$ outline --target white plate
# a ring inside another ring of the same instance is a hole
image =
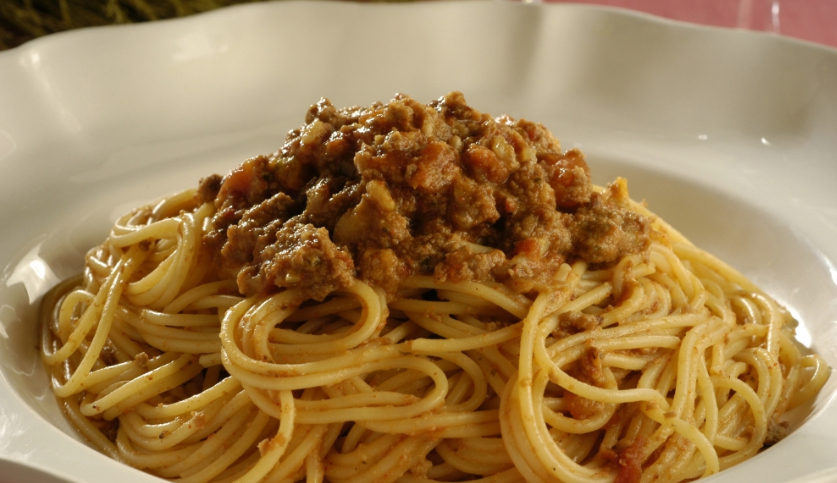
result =
[[[0,476],[5,482],[30,481],[39,470],[73,482],[160,481],[108,459],[82,443],[57,409],[35,349],[37,301],[50,286],[80,270],[83,253],[105,236],[114,217],[136,205],[189,186],[211,172],[223,173],[247,157],[277,150],[287,131],[301,124],[308,105],[326,95],[338,106],[384,101],[401,91],[425,102],[460,89],[475,108],[497,115],[504,113],[543,122],[569,147],[581,146],[588,155],[596,182],[603,183],[620,174],[629,178],[632,191],[703,247],[730,261],[792,309],[804,323],[799,336],[837,368],[837,133],[837,52],[765,34],[693,27],[615,10],[564,5],[539,6],[499,3],[376,5],[323,3],[274,3],[237,7],[181,20],[126,27],[94,29],[50,36],[0,55],[0,267],[4,267],[0,281]],[[837,382],[830,381],[814,403],[794,414],[796,432],[755,458],[716,477],[715,482],[758,481],[766,483],[786,481],[833,466],[837,434]]]

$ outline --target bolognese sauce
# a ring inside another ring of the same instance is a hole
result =
[[[649,220],[623,207],[628,195],[615,188],[600,194],[593,191],[585,156],[575,148],[562,153],[560,144],[543,125],[507,116],[493,118],[468,106],[462,93],[454,92],[425,105],[405,95],[365,108],[336,108],[324,98],[308,110],[304,126],[290,132],[283,147],[273,155],[250,158],[223,178],[217,175],[203,179],[198,192],[202,202],[214,201],[217,211],[205,243],[217,254],[216,261],[225,273],[237,277],[240,292],[248,296],[273,292],[282,287],[301,287],[307,297],[321,299],[333,291],[350,285],[355,277],[393,294],[403,280],[414,274],[433,275],[437,281],[498,281],[522,293],[549,280],[567,259],[582,259],[592,264],[607,264],[648,247]]]

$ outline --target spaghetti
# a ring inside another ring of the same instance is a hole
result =
[[[119,218],[106,242],[89,253],[83,275],[59,285],[43,300],[41,355],[52,372],[53,389],[70,420],[93,445],[112,458],[161,477],[182,482],[378,482],[425,483],[454,481],[611,483],[688,480],[712,474],[747,459],[782,436],[781,414],[815,395],[830,374],[820,357],[798,350],[789,313],[729,266],[699,249],[643,207],[628,200],[624,179],[583,196],[621,211],[608,220],[646,220],[641,233],[603,262],[580,245],[558,255],[538,254],[523,275],[515,275],[529,252],[519,239],[488,272],[467,261],[473,280],[460,280],[461,266],[446,265],[466,248],[471,255],[485,254],[503,244],[482,245],[494,235],[467,239],[446,251],[435,266],[421,271],[397,261],[398,277],[377,277],[362,254],[381,249],[357,238],[330,251],[319,235],[290,235],[299,246],[315,247],[327,274],[300,271],[291,254],[280,271],[260,254],[231,267],[229,243],[244,216],[230,222],[223,197],[249,168],[245,164],[204,193],[188,190]],[[283,242],[262,232],[259,250]],[[397,246],[377,260],[406,259]],[[356,271],[348,282],[336,273],[342,265]],[[365,199],[375,198],[376,185],[366,182]],[[338,253],[345,245],[354,248],[345,259]]]

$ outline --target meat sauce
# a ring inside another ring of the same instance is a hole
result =
[[[550,280],[563,262],[578,259],[601,265],[613,263],[624,255],[648,247],[649,220],[626,209],[627,193],[614,187],[600,194],[593,191],[584,154],[574,149],[562,153],[559,142],[540,124],[504,116],[495,119],[468,106],[462,94],[454,92],[425,105],[401,94],[385,104],[337,109],[325,98],[309,108],[302,128],[291,131],[279,152],[249,159],[222,178],[216,174],[202,180],[197,194],[202,202],[214,202],[217,210],[205,240],[223,274],[236,277],[241,293],[250,296],[269,293],[285,287],[299,288],[304,297],[319,299],[360,279],[393,295],[403,280],[415,274],[433,275],[437,281],[498,281],[523,294]]]

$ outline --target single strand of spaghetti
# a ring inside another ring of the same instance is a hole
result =
[[[681,343],[681,339],[677,336],[663,335],[641,335],[639,336],[627,336],[619,338],[604,339],[596,341],[596,348],[604,352],[623,350],[650,348],[661,348],[674,349]]]
[[[203,314],[172,314],[154,311],[149,309],[140,309],[140,315],[146,323],[163,326],[184,328],[187,327],[215,327],[220,330],[220,319],[217,315]]]
[[[160,219],[168,217],[178,213],[182,210],[190,210],[194,209],[195,193],[196,189],[187,189],[166,197],[159,201],[152,209],[151,214],[154,219]]]
[[[70,336],[82,322],[74,319],[74,315],[79,308],[83,312],[87,310],[86,306],[96,303],[94,293],[86,289],[94,287],[78,288],[69,293],[61,300],[61,304],[58,308],[58,317],[57,322],[58,336],[63,345],[67,343]],[[108,284],[111,277],[105,280]],[[45,353],[50,355],[52,351]],[[99,293],[98,289],[95,293]]]
[[[522,325],[518,323],[493,332],[469,336],[465,336],[446,339],[414,339],[405,343],[405,347],[410,351],[416,354],[425,354],[447,352],[462,352],[477,349],[495,346],[501,343],[513,340],[519,338],[521,333]],[[410,314],[411,320],[415,317],[421,319],[424,323],[430,318],[428,317],[415,314]],[[425,324],[417,324],[422,326]]]
[[[338,398],[313,401],[297,401],[297,414],[300,421],[315,419],[317,414],[322,411],[350,408],[384,406],[404,406],[417,402],[419,398],[409,394],[402,394],[394,392],[375,392],[346,395]],[[253,387],[251,395],[255,403],[265,410],[259,403],[265,396]]]
[[[276,436],[259,444],[259,449],[261,457],[254,466],[242,477],[236,480],[237,483],[257,483],[277,464],[284,453],[293,435],[295,410],[293,394],[289,391],[281,391],[279,395],[281,407],[281,413],[279,430]],[[265,413],[260,412],[260,416]]]
[[[142,259],[144,253],[132,248],[120,261],[122,268],[117,267],[109,285],[102,287],[103,298],[101,312],[96,312],[91,318],[95,317],[99,320],[89,349],[69,379],[63,384],[57,385],[53,382],[53,392],[59,397],[66,397],[83,389],[83,382],[98,359],[99,354],[107,340],[108,332],[113,320],[113,314],[120,298],[125,280],[130,277],[137,265]],[[94,305],[87,310],[93,310]]]
[[[237,293],[238,289],[235,279],[229,279],[221,281],[207,283],[193,288],[180,295],[163,308],[161,312],[168,314],[174,314],[182,312],[188,306],[204,298],[221,293]]]
[[[450,413],[434,413],[420,414],[416,417],[385,420],[367,420],[357,422],[366,429],[380,433],[395,434],[420,434],[431,430],[435,436],[437,429],[460,427],[466,428],[470,426],[497,422],[499,415],[499,410],[479,410],[481,411]]]
[[[149,239],[154,239],[175,238],[177,235],[177,230],[180,223],[179,219],[175,218],[169,218],[145,225],[134,227],[130,227],[131,231],[123,235],[117,235],[113,234],[109,237],[107,242],[116,247],[122,248],[138,244]]]
[[[439,289],[462,292],[494,303],[513,315],[521,319],[525,317],[528,311],[528,306],[517,300],[511,298],[501,291],[486,285],[475,282],[464,282],[454,283],[448,282],[438,283],[430,276],[413,276],[402,283],[402,288],[416,288]]]
[[[601,355],[602,366],[619,368],[634,371],[642,371],[656,355],[647,355],[641,356],[633,354],[616,353],[611,352]]]
[[[218,352],[209,353],[200,355],[199,362],[202,366],[207,368],[214,367],[223,365],[222,364],[221,354],[219,350]]]
[[[220,313],[237,304],[244,300],[244,297],[231,295],[216,295],[212,296],[206,296],[190,304],[182,310],[185,311],[195,311],[215,308],[219,309],[219,313]]]
[[[804,384],[792,397],[788,404],[788,409],[791,409],[808,400],[814,397],[823,386],[829,377],[831,370],[820,356],[815,355],[809,360],[813,361],[815,369],[813,377]],[[803,362],[807,359],[803,357]]]
[[[217,400],[221,399],[240,389],[240,382],[232,378],[226,378],[213,386],[186,399],[170,404],[162,404],[154,406],[143,403],[138,404],[135,408],[136,413],[147,419],[154,419],[158,420],[175,417],[184,414],[200,410]]]
[[[221,348],[221,344],[219,340],[197,340],[154,335],[145,332],[141,332],[146,342],[152,346],[163,351],[180,352],[192,354],[200,354],[217,353]]]
[[[306,483],[321,483],[324,479],[324,466],[321,459],[318,454],[312,453],[307,456],[305,460],[306,472]]]

